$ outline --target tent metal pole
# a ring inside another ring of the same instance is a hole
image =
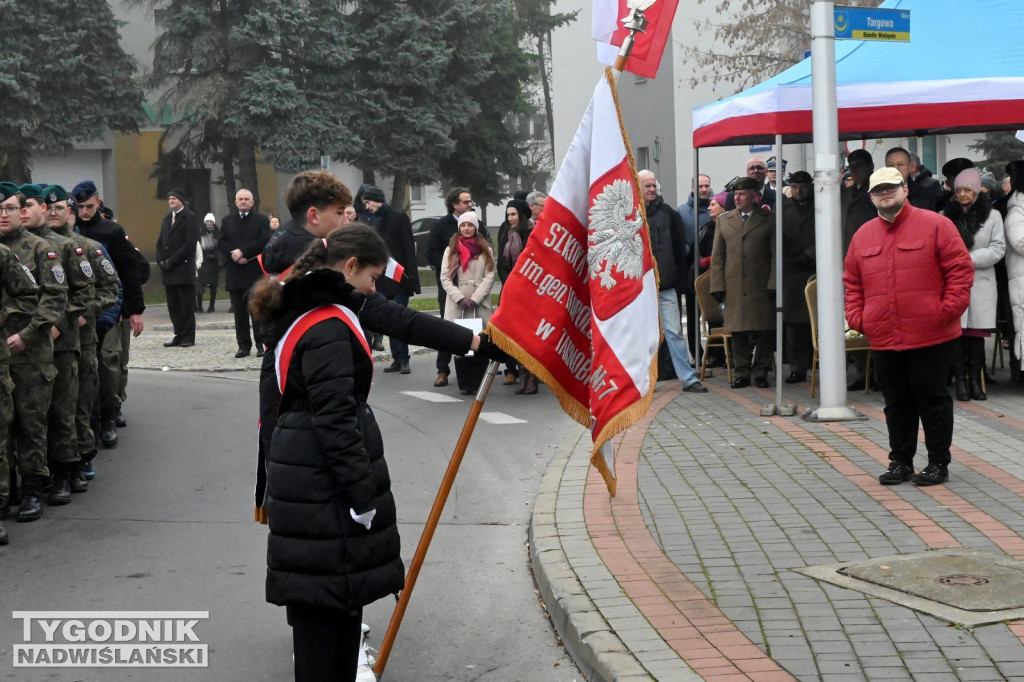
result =
[[[699,264],[701,256],[699,249],[700,211],[699,180],[699,147],[694,147],[693,165],[694,171],[692,183],[694,198],[694,212],[693,219],[694,229],[693,260],[693,271],[695,280],[700,273]],[[694,293],[694,320],[688,320],[688,329],[693,331],[695,355],[693,359],[695,367],[699,367],[701,360],[707,349],[701,346],[702,336],[700,332],[701,317],[700,306],[696,299],[696,293]],[[691,283],[691,285],[695,288],[695,283]]]
[[[834,2],[816,0],[811,8],[812,64],[812,110],[814,155],[816,255],[818,282],[818,341],[821,388],[821,404],[809,417],[818,420],[836,420],[857,419],[861,416],[847,405],[846,383],[845,322],[842,281],[842,227],[840,221],[840,165],[835,53]]]
[[[783,212],[784,196],[782,192],[782,181],[784,177],[784,159],[782,135],[777,133],[775,141],[776,157],[776,195],[775,216],[776,220],[775,249],[775,263],[776,275],[775,286],[776,328],[776,386],[775,413],[782,414],[783,358],[783,263]]]

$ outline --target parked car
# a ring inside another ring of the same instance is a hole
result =
[[[430,231],[435,221],[441,216],[435,216],[431,217],[424,217],[418,218],[411,223],[414,242],[416,250],[417,263],[419,267],[430,267],[427,258],[427,243]]]

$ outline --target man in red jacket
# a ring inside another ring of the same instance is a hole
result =
[[[883,485],[895,485],[911,479],[918,486],[941,484],[947,480],[953,428],[953,401],[945,385],[951,363],[951,345],[961,335],[960,318],[968,306],[974,271],[971,258],[953,223],[940,214],[916,208],[907,201],[908,189],[898,169],[885,167],[873,173],[869,181],[870,198],[880,214],[855,232],[844,262],[845,312],[849,327],[866,334],[875,353],[878,381],[885,400],[885,414],[891,449],[889,469],[878,478]],[[916,475],[913,467],[919,419],[923,427],[929,464]]]

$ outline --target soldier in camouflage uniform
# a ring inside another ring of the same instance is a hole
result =
[[[8,182],[0,183],[0,242],[15,252],[39,285],[37,306],[30,320],[21,329],[9,323],[4,327],[11,354],[10,373],[15,386],[14,391],[15,417],[11,434],[18,444],[19,471],[22,475],[22,491],[17,521],[34,521],[42,516],[40,495],[50,473],[46,465],[47,449],[47,419],[56,372],[53,355],[53,329],[61,320],[67,305],[67,290],[66,277],[58,254],[42,239],[31,234],[22,227],[20,210],[25,202],[18,186]]]
[[[76,405],[77,450],[80,460],[78,475],[85,480],[91,480],[95,474],[92,461],[97,453],[94,433],[91,426],[91,415],[96,406],[99,385],[97,315],[118,303],[119,283],[116,271],[101,244],[74,231],[75,214],[70,208],[69,196],[63,187],[57,185],[45,188],[44,193],[48,207],[47,224],[50,229],[58,234],[71,238],[89,260],[94,277],[95,296],[85,314],[86,323],[79,328],[81,349],[78,361],[79,390]]]
[[[48,499],[51,505],[70,504],[72,492],[86,492],[89,483],[78,475],[80,458],[78,454],[75,419],[78,393],[78,359],[81,347],[79,329],[85,322],[85,314],[95,297],[94,277],[91,264],[84,256],[84,250],[76,245],[72,239],[55,233],[47,225],[49,212],[42,187],[32,184],[26,184],[19,187],[26,203],[23,213],[23,227],[33,234],[47,241],[58,254],[68,285],[67,305],[55,328],[57,332],[54,339],[54,364],[57,371],[48,414],[47,438],[48,462],[54,480]],[[62,214],[59,222],[64,223]]]
[[[37,287],[29,271],[19,261],[13,251],[0,243],[0,297],[2,301],[0,308],[0,325],[18,328],[29,320],[37,304]],[[8,430],[14,416],[13,392],[14,386],[9,370],[10,351],[6,341],[6,334],[0,334],[0,519],[6,515],[10,507],[10,469],[8,459]],[[8,545],[8,532],[0,520],[0,545]]]

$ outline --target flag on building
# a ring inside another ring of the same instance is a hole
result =
[[[614,496],[614,466],[609,449],[602,446],[648,411],[656,379],[656,360],[661,334],[658,312],[658,283],[643,203],[639,196],[636,171],[620,115],[612,72],[607,68],[560,168],[536,226],[502,290],[501,303],[488,325],[493,340],[538,376],[554,391],[566,413],[591,430],[594,447],[592,461],[600,470]]]
[[[635,33],[634,44],[625,65],[625,70],[645,78],[655,78],[664,51],[670,35],[678,0],[594,0],[592,18],[592,38],[597,42],[599,62],[613,66],[619,50],[629,32],[624,26],[622,20],[629,16],[634,7],[642,8],[645,18],[649,23],[644,33]]]

